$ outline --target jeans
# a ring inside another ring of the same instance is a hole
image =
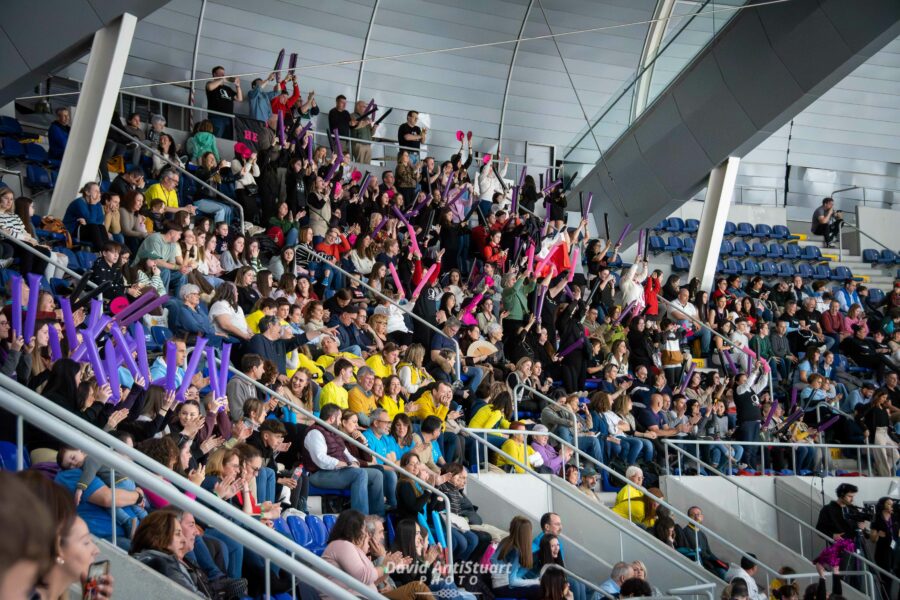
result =
[[[244,549],[242,545],[215,529],[210,528],[205,531],[205,535],[212,537],[223,542],[228,550],[228,557],[227,574],[229,578],[236,579],[241,578],[243,565]]]
[[[799,473],[801,471],[811,471],[814,469],[816,460],[816,448],[810,445],[809,447],[798,447],[795,449],[796,463],[794,466],[795,472]]]
[[[469,366],[467,367],[463,367],[465,374],[468,378],[466,382],[466,388],[474,395],[481,382],[484,378],[484,371],[481,367]]]
[[[592,435],[578,435],[577,446],[580,451],[590,456],[599,462],[605,464],[603,449],[599,439]],[[570,427],[558,427],[556,433],[561,438],[567,442],[574,445]]]
[[[383,465],[374,465],[366,468],[369,470],[375,470],[380,471],[383,479],[383,484],[384,494],[386,498],[386,506],[393,508],[397,507],[396,492],[398,477],[397,472],[393,470],[385,468]]]
[[[233,139],[233,129],[232,118],[219,115],[209,114],[208,119],[213,125],[214,132],[215,137],[222,138],[230,140]]]
[[[208,199],[198,199],[193,201],[193,205],[201,212],[215,215],[214,216],[215,223],[222,222],[231,224],[233,215],[233,211],[231,207],[224,203]]]
[[[256,477],[257,491],[257,499],[258,503],[269,502],[275,502],[276,498],[275,491],[276,485],[276,474],[270,467],[262,467]]]
[[[455,527],[452,531],[451,537],[453,550],[454,560],[463,561],[469,558],[478,544],[478,536],[472,531],[462,531]]]
[[[372,469],[365,469],[353,467],[347,467],[329,471],[317,471],[309,476],[310,483],[320,488],[333,489],[350,489],[351,499],[351,508],[366,514],[384,514],[384,504],[383,477],[379,471]]]
[[[359,345],[352,345],[339,348],[340,352],[348,352],[357,356],[362,356],[362,350]]]
[[[177,297],[181,286],[185,283],[186,277],[178,270],[172,270],[164,268],[160,268],[160,277],[167,290],[172,297]]]
[[[701,330],[700,334],[701,346],[701,353],[705,355],[709,354],[711,345],[712,337],[712,331],[705,328]]]
[[[759,440],[761,425],[759,420],[742,422],[737,425],[737,438],[739,441],[758,442]],[[757,468],[757,462],[758,446],[753,445],[749,445],[744,447],[745,462],[753,469]]]
[[[709,462],[719,470],[727,473],[726,469],[729,467],[729,461],[735,467],[739,463],[744,454],[744,447],[739,445],[733,445],[729,446],[724,444],[717,444],[709,446]],[[731,460],[728,459],[731,454]]]
[[[186,555],[195,562],[211,581],[225,577],[225,574],[221,572],[215,563],[209,550],[202,536],[197,536],[195,539],[194,549]]]
[[[619,454],[627,465],[632,465],[636,463],[645,447],[641,439],[633,437],[624,436],[617,438],[619,441]],[[651,452],[651,456],[647,460],[652,460],[652,444],[650,444]]]

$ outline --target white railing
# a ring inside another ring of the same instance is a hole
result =
[[[769,501],[750,488],[740,483],[736,477],[728,476],[719,470],[670,440],[662,440],[665,450],[666,463],[668,469],[669,449],[674,450],[678,456],[679,466],[682,455],[712,473],[720,476],[720,480],[727,482],[739,490],[748,494],[781,516],[795,523],[798,528],[800,548],[798,553],[812,560],[812,547],[807,554],[803,545],[804,531],[812,538],[830,544],[833,540],[810,524],[802,520],[778,505]],[[895,448],[891,446],[877,446],[826,444],[810,444],[763,442],[738,442],[726,440],[690,440],[689,444],[708,445],[742,446],[747,445],[770,447],[791,447],[794,461],[796,461],[796,447],[811,448],[824,448],[826,457],[830,454],[829,448],[859,449],[864,448]],[[880,567],[872,561],[860,555],[855,556],[869,569],[900,584],[900,579]],[[739,519],[741,511],[740,494],[736,493]],[[667,472],[668,476],[676,476],[670,472]],[[731,463],[731,456],[729,451],[729,463]],[[764,460],[764,452],[760,453]]]
[[[179,508],[191,513],[266,559],[266,566],[273,563],[327,594],[343,600],[352,600],[358,594],[372,600],[379,600],[381,596],[346,573],[318,557],[289,538],[278,533],[206,490],[110,435],[99,428],[7,377],[0,377],[0,406],[17,416],[19,466],[21,470],[23,441],[22,434],[24,420],[70,445],[81,449],[110,467],[113,480],[116,472],[126,475],[141,487],[152,491]],[[112,498],[111,511],[113,539],[115,544],[116,487],[111,485]],[[194,501],[183,492],[189,492],[197,496]],[[341,588],[335,581],[347,586],[349,590]],[[267,596],[270,583],[267,575]]]
[[[512,434],[528,436],[537,435],[545,435],[576,452],[582,452],[554,434],[520,430],[476,429],[467,428],[463,430],[478,444],[485,447],[485,464],[489,452],[493,452],[502,457],[510,464],[520,468],[527,474],[536,478],[574,502],[619,530],[620,560],[625,560],[622,536],[627,536],[654,553],[677,566],[681,570],[705,584],[711,583],[689,569],[678,561],[673,561],[673,555],[662,551],[648,541],[635,530],[631,530],[627,525],[631,520],[626,521],[598,503],[592,504],[580,492],[572,491],[570,484],[561,485],[554,480],[552,475],[549,480],[532,470],[530,466],[524,464],[488,441],[475,434],[483,433]],[[583,457],[594,464],[609,469],[588,455],[582,453]],[[632,486],[645,493],[650,493],[630,482]],[[481,453],[476,452],[476,463],[480,460],[477,456]]]

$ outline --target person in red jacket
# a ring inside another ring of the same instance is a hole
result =
[[[329,258],[330,262],[340,266],[341,260],[343,256],[353,249],[347,238],[335,227],[330,227],[326,234],[325,240],[316,245],[315,250]],[[343,288],[345,283],[343,274],[337,270],[333,270],[330,276],[325,279],[322,284],[326,290],[330,289],[335,291]],[[350,228],[350,233],[358,233],[358,225],[355,225]]]
[[[662,272],[657,269],[652,272],[651,276],[647,278],[644,284],[644,300],[646,308],[645,313],[646,318],[652,320],[658,320],[659,314],[659,310],[658,295],[661,290],[661,280]]]
[[[484,248],[483,255],[486,262],[494,264],[498,270],[503,271],[507,256],[506,251],[501,249],[500,244],[502,233],[499,231],[493,231],[490,236],[490,241]]]
[[[283,113],[283,118],[286,124],[289,119],[290,111],[300,98],[300,92],[296,76],[291,75],[290,79],[293,85],[293,92],[289,97],[287,91],[286,80],[281,81],[280,85],[281,93],[271,100],[271,106],[273,114]]]

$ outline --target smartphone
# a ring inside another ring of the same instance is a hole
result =
[[[107,560],[95,562],[89,567],[87,577],[83,586],[82,600],[92,600],[97,597],[96,593],[101,577],[109,574],[110,568],[110,562]]]

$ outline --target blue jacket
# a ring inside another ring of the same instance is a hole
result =
[[[197,310],[191,310],[185,306],[181,305],[174,311],[174,319],[170,319],[170,326],[175,334],[190,333],[201,335],[208,339],[213,339],[215,335],[215,330],[208,315],[208,311],[205,305],[202,303],[198,305]]]
[[[249,113],[252,118],[261,121],[267,121],[268,117],[272,114],[271,105],[271,100],[281,92],[276,87],[271,91],[264,91],[269,82],[263,81],[259,86],[252,88],[248,93],[248,99],[250,108]]]
[[[49,148],[49,157],[55,159],[61,159],[65,150],[70,132],[69,126],[64,127],[57,122],[52,122],[48,130]]]
[[[63,219],[64,225],[69,232],[75,235],[79,225],[77,221],[80,218],[85,220],[87,224],[103,225],[104,221],[103,206],[99,203],[91,205],[82,197],[78,197],[70,203],[66,211]]]

